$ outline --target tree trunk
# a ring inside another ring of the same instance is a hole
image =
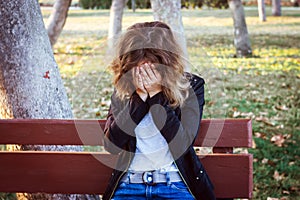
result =
[[[187,60],[188,60],[188,56],[187,47],[186,41],[184,33],[184,28],[182,20],[181,9],[181,1],[179,0],[151,0],[151,5],[153,12],[154,20],[158,21],[162,21],[170,26],[174,34],[174,35],[182,49],[184,55],[182,56]],[[186,71],[190,70],[187,64],[186,67]]]
[[[258,4],[258,12],[260,21],[264,21],[262,22],[266,21],[266,17],[265,6],[265,0],[257,0]]]
[[[272,0],[272,15],[275,16],[281,16],[281,0]]]
[[[47,30],[52,48],[57,41],[57,40],[65,24],[67,17],[69,8],[71,4],[72,0],[56,0],[55,4],[54,4],[52,12],[48,20],[49,20],[47,24]]]
[[[252,52],[247,28],[243,6],[241,0],[230,0],[229,2],[229,6],[231,10],[233,18],[234,24],[234,42],[236,49],[236,56],[239,57],[248,57],[252,55]]]
[[[112,3],[110,11],[110,19],[108,37],[108,46],[110,50],[114,45],[118,37],[122,30],[122,22],[123,12],[126,2],[126,0],[113,0]]]
[[[42,15],[39,8],[38,1],[34,0],[18,1],[20,0],[12,0],[8,1],[0,1],[0,84],[0,118],[4,119],[11,118],[37,118],[41,119],[48,118],[73,118],[71,109],[59,72],[58,67],[54,59],[51,47],[43,21]],[[86,199],[92,197],[84,195],[65,195],[55,194],[51,195],[45,194],[27,194],[28,199]],[[48,150],[81,151],[83,147],[67,146],[69,147],[55,146],[33,146],[27,145],[20,147],[25,150]]]
[[[135,12],[136,8],[136,4],[135,0],[131,0],[131,4],[133,12]]]

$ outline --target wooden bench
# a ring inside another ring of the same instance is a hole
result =
[[[79,152],[23,151],[14,152],[2,151],[0,154],[0,192],[19,192],[34,193],[38,192],[51,193],[80,194],[102,194],[104,191],[111,173],[112,169],[103,163],[113,163],[116,157],[105,152]],[[195,142],[194,146],[213,147],[213,153],[205,156],[199,155],[205,167],[215,186],[215,193],[218,198],[251,198],[253,186],[253,155],[245,153],[239,154],[233,152],[233,148],[240,147],[249,149],[252,145],[252,129],[251,120],[247,119],[231,119],[221,120],[214,119],[210,120],[202,120],[200,133]],[[105,120],[61,120],[39,119],[16,119],[12,120],[0,120],[0,144],[17,144],[24,145],[28,144],[53,145],[103,145],[103,130]]]

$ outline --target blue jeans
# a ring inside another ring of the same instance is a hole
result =
[[[187,187],[184,182],[180,181],[182,182],[173,182],[168,185],[167,183],[159,183],[153,186],[148,185],[141,183],[142,184],[136,183],[131,183],[121,182],[117,188],[113,197],[112,200],[155,200],[166,199],[173,200],[177,199],[183,200],[181,199],[188,200],[194,200],[193,196],[190,193]]]

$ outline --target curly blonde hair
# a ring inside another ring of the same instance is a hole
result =
[[[169,101],[172,107],[182,106],[188,95],[189,81],[184,75],[184,68],[183,59],[181,56],[183,54],[181,49],[174,37],[170,27],[164,23],[158,21],[139,23],[130,26],[127,30],[119,39],[116,47],[117,49],[116,55],[110,66],[114,74],[114,84],[118,96],[122,99],[124,99],[132,94],[135,90],[133,83],[133,73],[128,73],[141,62],[150,62],[155,65],[162,77],[162,91]]]

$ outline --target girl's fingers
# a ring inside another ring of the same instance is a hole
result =
[[[153,67],[151,65],[147,64],[146,63],[145,69],[146,73],[147,73],[150,79],[155,80],[156,78],[155,74],[153,70]]]
[[[145,64],[144,66],[140,67],[140,73],[143,79],[143,81],[145,81],[150,82],[151,80],[151,79],[147,72],[145,68],[146,68]]]
[[[158,81],[161,81],[161,76],[159,72],[157,70],[153,64],[151,64],[151,68],[154,74],[154,75]]]
[[[133,77],[133,81],[137,89],[138,88],[144,88],[142,87],[143,85],[140,74],[139,69],[140,68],[136,67],[134,68]]]
[[[137,86],[137,87],[141,87],[141,81],[140,78],[141,80],[140,75],[139,69],[137,66],[135,69],[135,79]]]
[[[146,88],[150,86],[150,85],[157,84],[161,84],[161,77],[160,73],[156,70],[154,65],[152,64],[145,63],[140,67],[138,67],[139,73],[141,76],[141,77],[143,84]]]
[[[161,76],[157,69],[156,69],[154,64],[152,64],[147,67],[146,68],[148,76],[149,74],[150,79],[154,81],[155,82],[160,83],[161,81]]]
[[[138,81],[139,87],[143,88],[143,84],[144,86],[143,81],[141,75],[139,73],[138,77]]]
[[[140,72],[139,67],[136,67],[135,70],[135,77],[138,81],[139,80]]]
[[[140,88],[141,88],[145,87],[143,85],[143,80],[141,75],[140,72],[139,68],[137,68],[137,74],[138,84]]]
[[[149,82],[156,82],[157,80],[157,78],[154,71],[154,68],[152,67],[147,63],[140,68],[141,73],[145,79],[146,80]]]

